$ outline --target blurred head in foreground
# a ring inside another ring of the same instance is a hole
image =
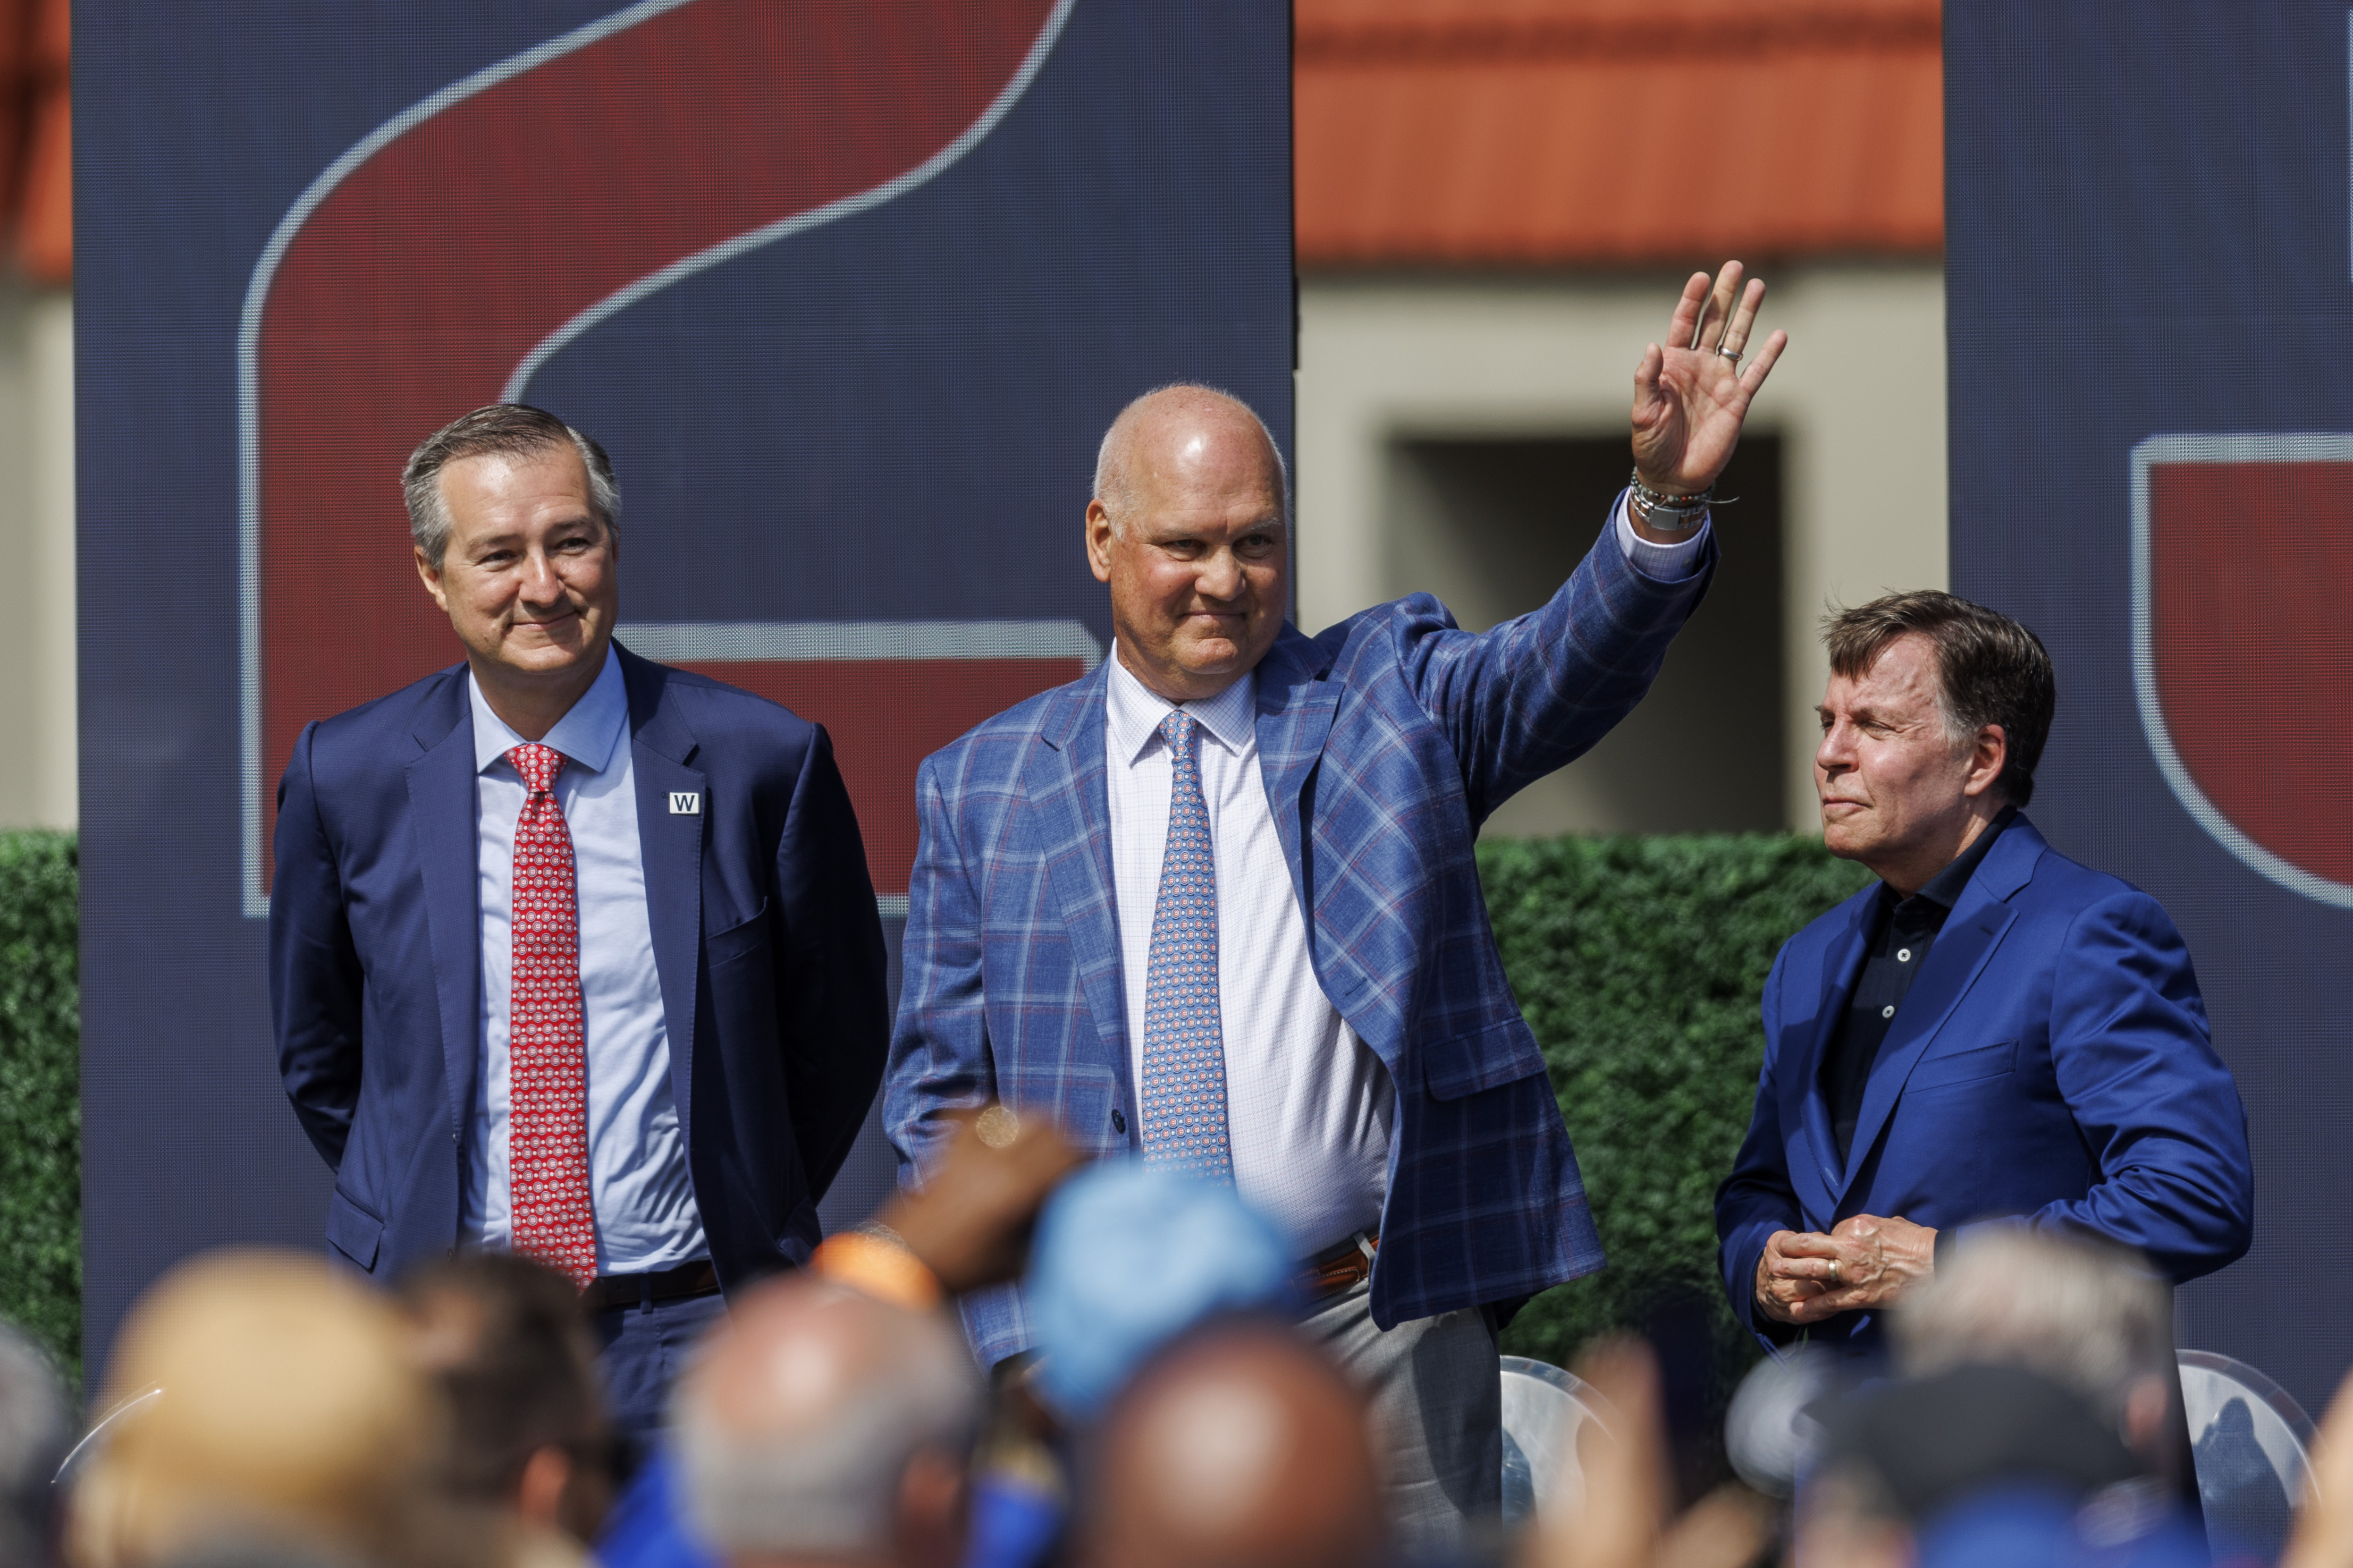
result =
[[[2174,1426],[2169,1301],[2165,1289],[2133,1256],[2109,1247],[2019,1229],[1965,1236],[1932,1278],[1893,1317],[1898,1379],[1852,1395],[1829,1421],[1829,1450],[1799,1510],[1799,1560],[1863,1563],[1907,1560],[1931,1547],[1938,1562],[1991,1541],[2038,1540],[2052,1562],[2076,1549],[2082,1531],[2163,1559],[2185,1528],[2171,1475]]]
[[[1037,1383],[1059,1415],[1092,1422],[1153,1352],[1212,1314],[1285,1307],[1293,1286],[1293,1249],[1275,1225],[1240,1200],[1230,1184],[1206,1181],[1133,1160],[1098,1163],[1069,1180],[1051,1198],[1040,1219],[1027,1280],[1027,1303],[1040,1357]]]
[[[239,1251],[204,1258],[169,1273],[134,1309],[112,1352],[107,1404],[155,1386],[164,1395],[121,1423],[83,1477],[70,1509],[73,1554],[87,1568],[155,1563],[237,1543],[379,1564],[459,1556],[455,1541],[426,1540],[437,1521],[427,1479],[443,1425],[434,1391],[410,1362],[403,1324],[392,1306],[311,1258],[286,1254]]]
[[[961,1554],[964,1471],[981,1412],[982,1385],[962,1341],[946,1323],[817,1279],[795,1278],[765,1285],[741,1300],[675,1394],[673,1431],[691,1519],[733,1568],[827,1563],[889,1563],[909,1568],[951,1568]]]
[[[47,1357],[15,1330],[0,1323],[0,1564],[37,1564],[50,1562],[53,1544],[51,1479],[66,1450],[69,1422],[64,1393]]]
[[[1385,1505],[1363,1401],[1330,1363],[1283,1325],[1266,1319],[1235,1319],[1208,1328],[1172,1347],[1144,1371],[1114,1404],[1101,1434],[1092,1495],[1087,1500],[1080,1559],[1091,1568],[1362,1568],[1388,1559]]]
[[[1963,1236],[1934,1276],[1892,1316],[1898,1370],[1915,1378],[1977,1363],[2026,1368],[2064,1389],[2123,1441],[2152,1473],[2163,1474],[2171,1460],[2172,1402],[2176,1380],[2169,1292],[2137,1257],[2108,1245],[2021,1229],[1999,1229]]]
[[[611,1499],[613,1437],[602,1398],[594,1341],[570,1281],[541,1265],[507,1254],[471,1252],[432,1264],[405,1280],[401,1296],[414,1321],[416,1358],[440,1384],[451,1415],[443,1478],[454,1496],[506,1509],[531,1526],[560,1531],[585,1544],[593,1538]]]

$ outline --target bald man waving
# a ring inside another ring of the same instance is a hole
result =
[[[1083,535],[1092,573],[1110,588],[1115,653],[1088,676],[990,720],[923,764],[902,995],[887,1080],[886,1120],[908,1179],[918,1179],[953,1130],[945,1113],[993,1100],[1056,1119],[1081,1145],[1228,1181],[1286,1227],[1296,1244],[1305,1325],[1366,1384],[1386,1451],[1391,1510],[1409,1543],[1442,1549],[1497,1513],[1501,1445],[1495,1332],[1500,1308],[1601,1266],[1601,1252],[1537,1044],[1518,1012],[1492,941],[1472,851],[1479,824],[1512,794],[1592,747],[1643,695],[1715,567],[1707,496],[1787,336],[1776,331],[1741,370],[1763,290],[1735,265],[1693,279],[1634,377],[1634,478],[1593,550],[1546,607],[1474,637],[1425,594],[1377,606],[1311,638],[1286,624],[1291,543],[1283,460],[1259,418],[1239,401],[1198,385],[1168,386],[1132,403],[1105,436]],[[1016,1295],[967,1298],[965,1324],[985,1363],[1024,1352],[1031,1340]]]

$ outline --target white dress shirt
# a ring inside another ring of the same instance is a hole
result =
[[[599,1274],[652,1272],[709,1256],[672,1096],[666,1023],[647,906],[625,689],[617,655],[610,651],[596,681],[543,740],[567,759],[554,789],[574,846],[586,1045],[588,1146]],[[492,711],[468,674],[477,768],[478,876],[482,984],[478,1068],[461,1213],[462,1234],[474,1244],[502,1250],[512,1243],[508,1156],[512,874],[514,831],[525,797],[524,784],[505,753],[524,741]]]
[[[1386,1068],[1334,1009],[1314,974],[1304,922],[1263,783],[1257,747],[1254,672],[1212,699],[1181,704],[1198,721],[1198,760],[1217,883],[1219,1006],[1226,1067],[1229,1133],[1237,1192],[1286,1229],[1303,1258],[1377,1226],[1385,1197],[1395,1093]],[[1124,666],[1115,647],[1106,684],[1107,795],[1132,1079],[1141,1094],[1149,946],[1169,816],[1172,758],[1158,728],[1172,707]],[[1634,568],[1662,582],[1689,577],[1703,550],[1709,524],[1674,545],[1657,545],[1635,534],[1621,495],[1614,519],[1614,537]]]

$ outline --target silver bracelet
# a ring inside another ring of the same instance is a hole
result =
[[[1704,527],[1709,519],[1709,491],[1692,498],[1669,497],[1642,485],[1637,478],[1630,487],[1628,503],[1631,519],[1641,525],[1662,532],[1692,533]]]

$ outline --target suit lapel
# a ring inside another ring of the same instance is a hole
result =
[[[666,703],[667,670],[620,649],[629,710],[632,775],[650,934],[662,995],[673,1096],[682,1143],[691,1147],[692,1085],[699,954],[702,933],[702,856],[708,826],[714,818],[705,773],[689,765],[699,745],[672,704]],[[668,804],[673,791],[702,795],[702,810],[693,814],[672,814]]]
[[[2045,846],[2039,833],[2021,816],[2004,833],[1971,879],[1933,944],[1881,1047],[1869,1078],[1848,1162],[1836,1194],[1842,1201],[1893,1112],[1908,1076],[1982,972],[2018,914],[2006,901],[2028,882]]]
[[[1330,734],[1340,693],[1339,683],[1321,679],[1321,649],[1287,624],[1273,649],[1260,665],[1257,677],[1255,728],[1262,783],[1302,908],[1313,926],[1312,889],[1307,884],[1301,795]]]
[[[423,754],[406,766],[406,780],[424,886],[428,941],[433,963],[452,1132],[462,1135],[474,1098],[479,1040],[480,970],[478,814],[471,719],[462,668],[448,679],[445,696],[412,732]]]
[[[1804,1127],[1812,1157],[1804,1169],[1790,1171],[1793,1183],[1803,1183],[1808,1210],[1829,1215],[1844,1184],[1828,1105],[1821,1088],[1821,1069],[1831,1038],[1851,998],[1864,960],[1872,904],[1879,897],[1877,883],[1850,902],[1848,922],[1825,946],[1822,961],[1823,984],[1812,1030],[1799,1061],[1801,1072],[1795,1081],[1783,1084],[1784,1112]]]
[[[1022,786],[1039,826],[1039,848],[1063,922],[1090,1013],[1127,1103],[1133,1103],[1116,903],[1111,860],[1105,754],[1105,688],[1111,661],[1105,659],[1088,679],[1052,693],[1023,770]]]

